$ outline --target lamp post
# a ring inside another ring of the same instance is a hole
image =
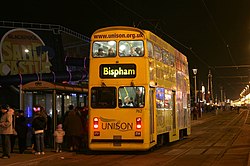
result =
[[[194,68],[195,69],[191,69],[193,70],[194,78],[194,88],[195,98],[194,102],[196,105],[197,101],[197,94],[196,81],[196,76],[198,69]]]

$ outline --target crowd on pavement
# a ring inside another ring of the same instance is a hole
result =
[[[52,133],[51,128],[51,117],[47,113],[45,109],[40,105],[35,105],[33,108],[33,115],[31,124],[32,132],[32,136],[30,141],[33,145],[29,148],[27,145],[27,135],[29,129],[27,119],[24,114],[23,110],[16,111],[8,105],[6,104],[0,106],[0,130],[1,138],[2,154],[1,159],[8,159],[11,157],[11,153],[15,153],[16,148],[19,154],[24,154],[28,153],[36,155],[45,155],[46,145],[51,143],[51,137],[54,137],[55,143],[54,149],[57,154],[63,151],[63,149],[70,151],[81,151],[87,148],[87,132],[88,108],[84,107],[74,107],[73,105],[69,105],[68,109],[61,120],[59,120],[55,130]]]

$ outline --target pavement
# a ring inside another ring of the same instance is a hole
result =
[[[45,154],[43,155],[34,155],[31,151],[31,149],[27,149],[24,154],[20,154],[19,155],[18,150],[17,147],[14,151],[14,153],[11,153],[11,157],[8,159],[1,159],[0,157],[0,166],[19,166],[36,165],[44,160],[49,160],[53,161],[55,159],[60,159],[64,160],[64,158],[67,158],[72,157],[76,155],[82,155],[85,153],[79,154],[75,153],[77,152],[64,151],[60,153],[56,153],[54,149],[45,149]],[[217,113],[214,111],[206,113],[203,113],[201,117],[200,118],[199,116],[197,120],[192,120],[191,122],[192,126],[198,125],[205,122],[205,121],[215,117],[219,111]],[[0,146],[0,155],[2,155],[2,149]]]
[[[74,152],[64,151],[60,153],[56,153],[54,149],[45,149],[45,154],[43,155],[36,155],[32,153],[30,149],[26,150],[24,154],[19,154],[17,149],[9,156],[12,156],[8,159],[1,159],[0,157],[0,166],[14,166],[31,165],[35,165],[40,162],[44,160],[52,160],[56,158],[63,159],[72,156],[77,155],[76,152]]]
[[[205,122],[206,121],[212,118],[214,118],[214,117],[222,112],[221,110],[217,110],[217,111],[206,112],[206,113],[203,112],[200,117],[199,116],[197,120],[193,120],[192,118],[191,122],[191,126],[195,126]]]

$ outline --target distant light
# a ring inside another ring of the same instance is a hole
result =
[[[24,52],[27,53],[29,52],[29,49],[25,49]]]
[[[205,87],[206,86],[202,85],[202,93],[205,93]]]
[[[198,70],[199,69],[191,69],[193,70],[193,74],[196,75]]]
[[[27,110],[26,114],[28,118],[32,117],[32,113],[33,115],[31,107],[28,107]]]

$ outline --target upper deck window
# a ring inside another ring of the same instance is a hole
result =
[[[153,46],[151,42],[147,41],[148,57],[153,58],[154,58],[153,50]]]
[[[97,41],[99,42],[94,42],[93,44],[92,53],[93,57],[115,57],[116,55],[116,42],[114,41]]]
[[[132,40],[134,41],[120,41],[119,44],[119,56],[140,56],[138,57],[144,56],[144,48],[143,41],[136,41]]]

